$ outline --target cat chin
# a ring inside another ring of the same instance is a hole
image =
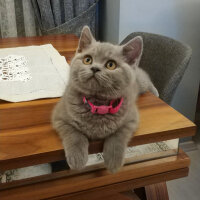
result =
[[[105,89],[103,88],[100,90],[96,90],[92,88],[93,89],[87,88],[82,87],[84,86],[76,85],[76,87],[75,87],[78,93],[80,93],[84,96],[89,97],[94,97],[100,100],[108,100],[117,99],[122,97],[122,94],[118,94],[114,95],[110,92],[109,91],[105,91]]]
[[[78,80],[72,82],[73,88],[75,88],[77,92],[82,94],[83,95],[87,97],[89,96],[91,97],[95,97],[104,100],[108,100],[122,98],[120,97],[125,96],[119,92],[121,91],[113,90],[109,90],[100,84],[98,81],[94,80],[90,80],[85,82],[85,80],[80,80],[80,78],[78,82]],[[95,77],[94,79],[96,79]],[[123,89],[122,91],[124,91]]]

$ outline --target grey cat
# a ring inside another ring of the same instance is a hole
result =
[[[52,120],[53,126],[60,136],[62,140],[67,161],[71,169],[81,169],[86,165],[88,158],[88,152],[89,140],[104,139],[103,153],[105,165],[110,172],[115,172],[123,165],[125,150],[129,141],[138,127],[139,117],[136,102],[138,94],[148,90],[159,96],[149,77],[142,69],[138,68],[139,61],[141,57],[143,48],[143,42],[141,37],[136,37],[123,46],[114,45],[109,43],[101,43],[96,41],[91,34],[90,30],[87,26],[83,28],[76,54],[71,63],[70,75],[70,79],[63,96],[53,111]],[[115,114],[108,113],[104,114],[92,113],[91,108],[83,99],[84,97],[93,104],[97,106],[103,105],[108,106],[110,102],[114,99],[116,108],[119,104],[119,99],[123,99],[121,106]]]

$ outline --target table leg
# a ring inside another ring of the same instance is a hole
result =
[[[149,200],[169,200],[169,198],[167,188],[166,182],[162,182],[162,183],[153,184],[151,185],[145,186],[146,199]]]
[[[139,200],[136,196],[136,199],[133,195],[132,197],[124,194],[122,193],[117,193],[115,194],[114,194],[103,197],[103,200]],[[102,200],[102,196],[101,198],[97,198],[97,197],[93,200]]]

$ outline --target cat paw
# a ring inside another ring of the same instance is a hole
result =
[[[110,172],[114,173],[118,171],[119,171],[119,169],[123,166],[124,160],[124,154],[122,149],[121,152],[118,148],[118,150],[110,148],[105,148],[103,153],[104,161],[106,167]]]
[[[108,170],[112,173],[115,173],[120,170],[120,169],[123,164],[123,162],[121,161],[113,161],[115,162],[111,161],[107,161],[107,163],[105,160],[105,165]]]
[[[79,170],[85,167],[86,164],[88,160],[88,152],[78,148],[73,148],[73,150],[71,150],[66,153],[67,161],[68,164],[71,169]]]

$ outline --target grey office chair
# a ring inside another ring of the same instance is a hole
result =
[[[150,33],[140,32],[134,32],[127,36],[120,44],[124,44],[136,36],[142,36],[144,44],[144,48],[142,57],[140,63],[140,67],[147,71],[151,78],[154,84],[158,90],[161,98],[162,99],[169,104],[171,101],[175,91],[182,78],[185,71],[189,63],[192,53],[191,48],[187,45],[173,39],[160,35]]]

